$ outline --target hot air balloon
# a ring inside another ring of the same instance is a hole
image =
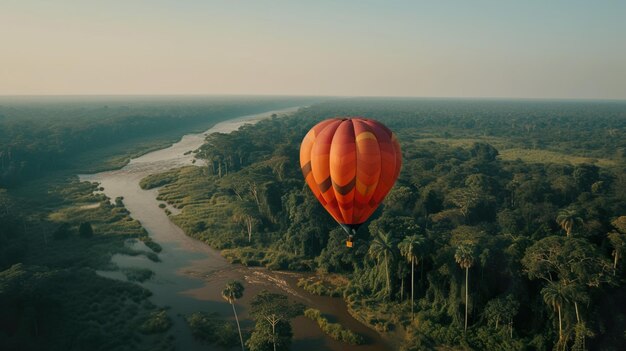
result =
[[[316,198],[348,234],[347,246],[352,247],[353,237],[358,229],[373,213],[393,186],[400,172],[402,159],[399,144],[395,136],[386,126],[374,120],[357,117],[327,119],[314,126],[305,136],[300,147],[300,165],[306,181]]]

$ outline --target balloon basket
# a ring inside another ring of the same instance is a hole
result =
[[[354,243],[353,238],[353,237],[354,236],[350,235],[347,240],[346,243],[346,247],[351,248],[352,248]]]

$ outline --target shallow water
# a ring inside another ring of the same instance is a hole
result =
[[[345,304],[341,299],[316,296],[306,292],[296,286],[298,274],[286,272],[275,272],[260,268],[251,268],[229,264],[220,254],[203,243],[185,235],[181,229],[172,223],[156,199],[158,189],[142,190],[139,186],[139,181],[149,175],[192,164],[194,154],[186,152],[196,149],[202,145],[206,135],[215,132],[228,133],[247,123],[254,123],[273,114],[284,115],[297,111],[297,107],[241,117],[218,123],[204,133],[186,135],[180,141],[165,149],[154,151],[132,160],[123,169],[79,176],[82,181],[98,182],[110,200],[123,195],[125,205],[134,219],[139,220],[151,237],[164,248],[158,256],[162,262],[153,262],[142,256],[113,255],[112,261],[120,268],[129,267],[150,268],[155,274],[153,278],[140,284],[154,293],[151,299],[157,305],[170,307],[168,311],[174,322],[172,333],[176,336],[176,349],[181,350],[207,350],[211,347],[195,341],[186,325],[182,316],[198,311],[215,311],[228,318],[232,318],[232,308],[221,298],[221,290],[229,280],[237,279],[244,282],[245,290],[243,298],[235,304],[243,321],[242,328],[250,328],[253,322],[248,319],[247,308],[253,295],[263,289],[287,294],[294,300],[318,309],[346,327],[364,335],[369,345],[353,346],[335,341],[326,336],[313,321],[303,317],[296,318],[292,323],[294,335],[292,349],[308,351],[319,350],[384,350],[388,348],[378,334],[357,321],[348,314]],[[122,273],[100,271],[100,275],[113,279],[125,279]],[[130,243],[137,248],[147,250],[141,242]]]

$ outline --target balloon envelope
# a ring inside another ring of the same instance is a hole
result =
[[[319,123],[310,130],[303,139],[300,150],[300,165],[306,181],[315,196],[336,221],[350,233],[349,229],[354,231],[371,216],[395,183],[401,168],[401,153],[399,144],[394,134],[382,124],[374,120],[357,117],[328,119]]]

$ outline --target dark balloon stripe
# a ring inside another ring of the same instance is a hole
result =
[[[323,193],[324,193],[330,189],[332,185],[332,182],[330,176],[329,177],[325,179],[322,183],[318,184],[317,185],[322,194]]]
[[[309,176],[308,175],[312,172],[312,168],[310,160],[309,162],[304,165],[301,169],[305,179]]]
[[[333,187],[336,192],[342,195],[346,195],[351,191],[353,190],[356,184],[356,177],[354,177],[348,184],[341,186],[337,184],[334,182],[332,182]]]

